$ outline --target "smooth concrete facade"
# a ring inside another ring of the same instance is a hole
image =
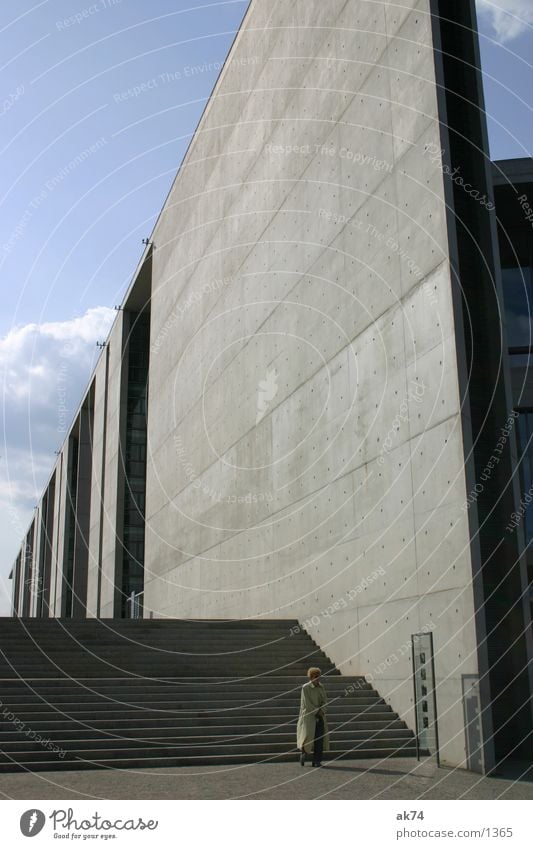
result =
[[[472,747],[481,747],[484,770],[495,763],[483,606],[480,601],[477,503],[468,500],[477,472],[471,455],[472,425],[464,387],[465,364],[463,315],[458,300],[447,147],[436,4],[427,0],[375,3],[362,0],[253,0],[154,230],[137,277],[116,320],[90,385],[94,400],[86,616],[118,616],[120,590],[125,384],[129,312],[150,309],[150,353],[144,559],[144,616],[202,619],[297,618],[344,674],[367,676],[411,728],[415,728],[411,636],[420,632],[433,633],[441,762],[456,766],[472,765]],[[57,464],[52,552],[56,587],[49,615],[62,614],[69,456],[67,443]],[[465,686],[480,688],[471,723],[465,728]]]
[[[461,676],[478,674],[473,592],[463,448],[443,175],[427,152],[441,149],[431,16],[427,2],[400,9],[391,3],[279,3],[253,5],[154,233],[147,536],[145,608],[158,616],[229,618],[264,616],[298,618],[344,673],[370,674],[390,704],[414,727],[410,641],[412,633],[434,631],[442,760],[455,765],[466,762]],[[277,372],[267,410],[256,425],[260,382]],[[167,334],[169,315],[177,318]],[[194,303],[182,314],[179,304]]]
[[[91,542],[96,548],[92,554],[93,569],[89,599],[89,615],[98,615],[104,618],[112,617],[114,613],[115,581],[117,554],[117,520],[119,507],[120,469],[120,432],[121,424],[123,359],[124,343],[123,334],[124,320],[121,312],[113,327],[97,371],[97,389],[101,398],[100,414],[95,429],[95,436],[98,453],[93,464],[91,508]],[[103,482],[104,491],[103,499],[99,494]],[[105,457],[101,456],[105,445]],[[106,392],[107,398],[102,397]]]

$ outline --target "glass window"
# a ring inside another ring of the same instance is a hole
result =
[[[521,492],[522,503],[521,508],[525,510],[523,521],[526,540],[528,544],[533,538],[533,501],[531,498],[533,491],[533,411],[530,411],[521,413],[518,419],[518,444],[520,468]]]
[[[525,268],[508,268],[502,269],[502,276],[508,340],[510,348],[533,346],[532,320],[533,312],[532,270],[529,266]]]

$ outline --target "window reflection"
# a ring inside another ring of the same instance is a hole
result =
[[[509,347],[513,349],[533,346],[532,321],[533,310],[532,267],[502,268],[502,277],[506,318],[508,341]]]
[[[531,494],[533,485],[533,411],[520,413],[517,423],[518,445],[520,459],[520,472],[522,496],[528,493]],[[533,501],[529,503],[523,496],[522,501],[522,507],[525,511],[523,522],[526,541],[528,544],[533,538]]]
[[[502,280],[510,359],[512,388],[514,403],[521,413],[517,421],[517,444],[520,460],[520,483],[522,506],[525,511],[522,521],[526,542],[533,540],[533,503],[527,503],[524,496],[532,491],[533,482],[533,323],[533,266],[527,266],[502,269]]]

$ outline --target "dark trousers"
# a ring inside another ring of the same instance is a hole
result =
[[[322,759],[324,736],[324,718],[318,715],[316,719],[314,744],[313,763],[320,763]]]

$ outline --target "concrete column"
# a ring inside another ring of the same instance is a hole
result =
[[[77,491],[76,500],[76,523],[74,549],[73,584],[72,615],[75,618],[82,618],[86,616],[90,516],[92,449],[91,439],[92,427],[92,409],[90,405],[82,408],[79,419],[79,433]]]
[[[55,473],[48,487],[46,498],[46,511],[43,518],[44,522],[43,547],[43,565],[42,584],[43,596],[42,611],[41,615],[46,618],[49,614],[51,586],[52,556],[53,551],[52,546],[54,514],[55,490]]]

